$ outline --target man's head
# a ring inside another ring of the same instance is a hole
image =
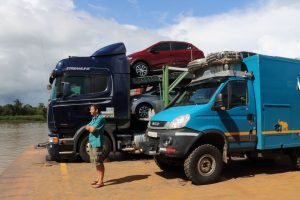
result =
[[[92,116],[96,116],[100,113],[100,109],[99,105],[93,104],[90,106],[90,112]]]

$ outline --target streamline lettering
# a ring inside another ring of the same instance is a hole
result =
[[[76,70],[85,71],[90,70],[90,67],[67,67],[66,70]]]

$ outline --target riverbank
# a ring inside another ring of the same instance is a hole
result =
[[[104,181],[105,187],[96,189],[91,187],[90,183],[96,175],[96,171],[92,165],[88,163],[79,163],[49,162],[45,161],[46,149],[35,149],[31,147],[25,150],[4,172],[0,177],[0,200],[7,200],[18,199],[27,200],[52,199],[79,200],[108,199],[121,200],[130,198],[131,200],[148,199],[192,200],[197,199],[214,200],[218,199],[227,200],[251,200],[255,199],[262,200],[280,200],[284,199],[293,200],[299,200],[299,188],[300,176],[299,172],[291,171],[288,163],[282,162],[265,162],[255,163],[247,161],[242,161],[234,162],[225,167],[221,181],[214,184],[198,186],[193,185],[186,179],[182,171],[163,172],[158,168],[153,160],[137,160],[117,161],[105,163],[106,168]]]
[[[7,123],[14,122],[12,123],[21,122],[46,122],[46,118],[42,115],[18,115],[14,116],[0,116],[0,123]]]

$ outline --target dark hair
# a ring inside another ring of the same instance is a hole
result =
[[[90,107],[94,107],[96,110],[100,111],[100,109],[101,109],[99,105],[95,104],[91,104],[93,105],[90,105]]]

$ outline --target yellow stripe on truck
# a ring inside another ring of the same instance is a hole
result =
[[[288,130],[286,131],[264,131],[261,133],[265,135],[270,134],[287,134],[296,133],[300,133],[300,130]]]

